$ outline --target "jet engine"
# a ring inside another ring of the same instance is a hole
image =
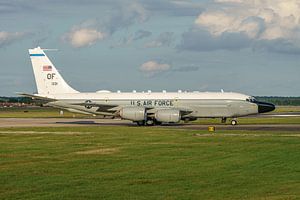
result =
[[[173,123],[178,123],[181,119],[181,115],[179,110],[169,109],[164,109],[162,110],[158,110],[155,114],[155,118],[158,122]]]
[[[119,114],[121,117],[121,118],[133,121],[144,121],[146,118],[146,113],[145,108],[141,107],[125,107],[120,110]]]

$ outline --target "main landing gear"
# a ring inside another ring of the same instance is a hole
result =
[[[237,119],[235,118],[231,120],[231,125],[233,126],[237,125]]]
[[[148,119],[144,121],[138,121],[136,122],[138,126],[148,126],[161,125],[162,123],[157,121],[154,119],[148,118],[150,119]]]
[[[231,121],[231,125],[234,126],[238,124],[237,121],[236,117],[235,119],[234,117]],[[228,118],[224,117],[221,119],[221,123],[225,124],[227,120],[227,119]]]

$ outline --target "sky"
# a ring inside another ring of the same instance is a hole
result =
[[[0,96],[16,96],[16,92],[35,93],[36,88],[29,56],[27,49],[39,46],[47,49],[57,49],[57,51],[47,51],[46,53],[68,83],[74,88],[83,92],[92,92],[100,90],[123,91],[160,91],[164,90],[171,91],[183,90],[194,91],[218,91],[239,92],[250,95],[261,96],[300,96],[300,0],[83,0],[0,0]]]

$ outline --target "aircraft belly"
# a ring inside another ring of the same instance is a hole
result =
[[[235,117],[244,116],[257,113],[257,105],[255,104],[244,101],[224,100],[170,100],[119,100],[113,99],[115,100],[102,99],[104,100],[91,100],[92,104],[100,105],[98,106],[86,106],[89,104],[82,105],[83,101],[82,100],[62,101],[51,102],[48,104],[62,108],[69,108],[74,109],[93,114],[102,115],[109,115],[114,116],[118,110],[123,107],[133,106],[144,107],[148,109],[152,112],[155,112],[160,109],[177,109],[181,111],[188,111],[186,116],[199,118],[230,117]]]

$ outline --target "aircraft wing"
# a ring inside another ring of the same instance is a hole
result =
[[[86,100],[88,101],[77,103],[72,103],[71,105],[79,106],[83,106],[88,109],[91,108],[97,108],[97,110],[96,111],[100,113],[109,113],[114,114],[120,111],[123,107],[124,106],[116,105],[109,105],[109,104],[93,102],[89,100]],[[151,116],[155,114],[158,110],[163,109],[176,109],[180,111],[182,117],[183,116],[188,116],[191,112],[192,114],[193,110],[185,107],[181,108],[168,108],[164,107],[164,108],[145,107],[145,108],[147,111],[148,116]]]
[[[112,105],[102,104],[90,102],[86,102],[82,103],[75,103],[71,105],[76,105],[83,106],[87,108],[98,107],[97,112],[115,112],[119,110],[120,110],[120,106],[116,105]]]

